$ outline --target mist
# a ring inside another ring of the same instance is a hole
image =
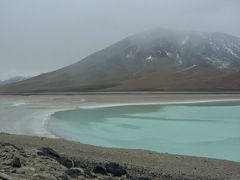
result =
[[[240,37],[240,24],[238,19],[240,15],[239,9],[240,5],[240,0],[180,0],[113,0],[50,0],[1,0],[0,6],[0,81],[18,75],[27,76],[31,76],[50,71],[69,65],[78,61],[90,54],[106,47],[130,35],[146,30],[160,27],[164,28],[190,30],[212,32],[223,32]]]

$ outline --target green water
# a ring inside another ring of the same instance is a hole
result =
[[[92,109],[83,109],[58,112],[51,116],[49,123],[49,128],[57,135],[70,140],[79,141],[83,143],[108,147],[115,147],[141,149],[146,149],[164,153],[178,154],[199,156],[231,160],[240,161],[240,103],[205,103],[203,104],[179,105],[148,105],[128,106],[112,107]]]

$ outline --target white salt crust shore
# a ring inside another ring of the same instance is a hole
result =
[[[219,100],[214,99],[211,99],[207,100],[201,100],[183,101],[177,101],[159,102],[152,102],[130,103],[112,104],[93,105],[87,106],[80,106],[79,109],[92,109],[101,108],[112,107],[127,106],[150,105],[173,105],[190,104],[206,103],[221,102],[240,102],[240,99],[217,99]]]

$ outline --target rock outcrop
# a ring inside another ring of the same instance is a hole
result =
[[[87,166],[85,163],[78,160],[72,159],[69,158],[60,154],[54,150],[48,147],[44,147],[39,149],[24,150],[12,144],[6,143],[0,143],[0,179],[7,180],[15,180],[19,179],[23,180],[36,179],[60,180],[83,179],[106,179],[112,180],[117,179],[121,180],[128,179],[144,179],[142,178],[135,178],[127,174],[126,169],[120,165],[116,163],[112,162],[101,165],[96,165],[92,168]]]

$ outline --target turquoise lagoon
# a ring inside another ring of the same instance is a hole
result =
[[[138,149],[145,149],[164,153],[189,155],[216,158],[236,161],[240,161],[240,102],[215,102],[215,103],[156,105],[133,105],[87,109],[70,110],[57,112],[51,116],[47,126],[51,131],[58,136],[66,139],[99,146]]]

